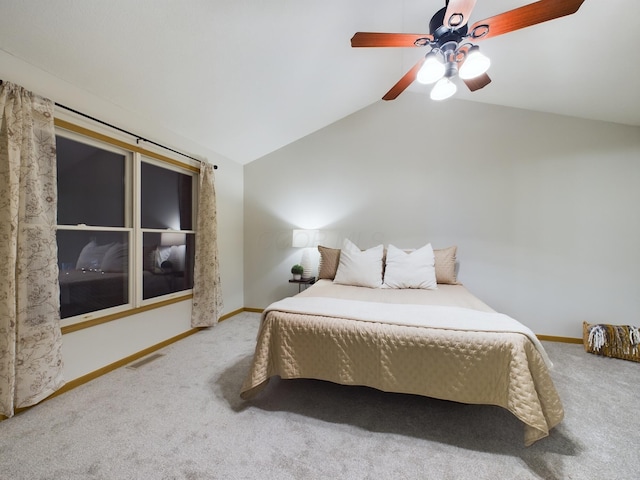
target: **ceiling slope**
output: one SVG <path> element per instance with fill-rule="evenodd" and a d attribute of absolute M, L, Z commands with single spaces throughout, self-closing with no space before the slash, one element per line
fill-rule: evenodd
<path fill-rule="evenodd" d="M 445 4 L 438 0 L 305 0 L 229 0 L 206 1 L 138 0 L 27 2 L 0 0 L 0 49 L 83 90 L 154 121 L 243 165 L 374 103 L 427 51 L 415 48 L 351 49 L 350 39 L 356 31 L 426 33 L 431 15 Z M 482 42 L 481 48 L 492 60 L 491 85 L 472 94 L 460 88 L 456 98 L 640 126 L 640 94 L 635 85 L 640 71 L 633 48 L 639 43 L 640 2 L 587 0 L 574 15 Z M 524 4 L 527 0 L 477 0 L 472 22 Z M 428 94 L 428 89 L 413 84 L 409 90 Z"/>

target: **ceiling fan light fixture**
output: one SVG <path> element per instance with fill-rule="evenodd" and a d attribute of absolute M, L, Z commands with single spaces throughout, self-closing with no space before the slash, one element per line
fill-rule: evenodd
<path fill-rule="evenodd" d="M 470 42 L 491 38 L 576 13 L 585 0 L 541 0 L 483 19 L 472 24 L 468 23 L 477 0 L 445 0 L 445 6 L 433 15 L 429 23 L 429 34 L 423 34 L 367 32 L 356 32 L 351 39 L 351 47 L 430 47 L 430 53 L 441 55 L 442 59 L 439 63 L 445 63 L 446 67 L 443 75 L 435 75 L 443 67 L 437 66 L 431 61 L 437 59 L 430 55 L 418 61 L 381 99 L 386 100 L 394 100 L 414 82 L 429 83 L 438 80 L 441 85 L 436 84 L 432 90 L 431 98 L 447 98 L 442 96 L 441 90 L 451 90 L 450 79 L 457 75 L 458 65 L 460 66 L 460 76 L 470 91 L 475 91 L 487 86 L 492 81 L 486 73 L 490 65 L 490 60 L 482 54 L 478 59 L 473 59 L 480 50 Z M 429 67 L 437 67 L 435 74 Z"/>
<path fill-rule="evenodd" d="M 456 93 L 457 89 L 456 85 L 447 77 L 443 77 L 436 83 L 431 91 L 430 96 L 431 100 L 442 100 L 446 99 L 450 97 Z"/>
<path fill-rule="evenodd" d="M 431 51 L 426 56 L 423 64 L 416 76 L 417 81 L 422 84 L 430 84 L 436 82 L 444 76 L 445 72 L 445 66 L 441 58 L 435 52 Z"/>
<path fill-rule="evenodd" d="M 465 79 L 469 79 L 474 78 L 486 72 L 489 68 L 491 63 L 489 58 L 480 52 L 479 47 L 474 45 L 468 51 L 466 58 L 459 71 L 460 78 Z"/>

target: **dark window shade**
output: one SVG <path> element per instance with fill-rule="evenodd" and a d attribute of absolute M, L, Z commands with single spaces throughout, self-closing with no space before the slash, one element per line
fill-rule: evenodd
<path fill-rule="evenodd" d="M 141 166 L 141 228 L 158 229 L 193 230 L 192 218 L 193 214 L 192 202 L 193 182 L 194 177 L 144 162 Z"/>
<path fill-rule="evenodd" d="M 125 227 L 125 176 L 126 160 L 125 156 L 62 137 L 56 136 L 57 147 L 58 225 L 76 225 L 81 224 L 110 227 Z"/>

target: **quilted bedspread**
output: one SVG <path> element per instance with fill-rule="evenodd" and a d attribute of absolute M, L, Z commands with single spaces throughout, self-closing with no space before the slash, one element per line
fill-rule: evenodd
<path fill-rule="evenodd" d="M 508 331 L 504 325 L 496 326 L 490 324 L 492 310 L 474 297 L 461 286 L 443 286 L 435 291 L 396 293 L 358 287 L 337 288 L 333 285 L 319 285 L 317 289 L 310 288 L 291 302 L 275 302 L 263 315 L 252 365 L 241 390 L 241 398 L 248 399 L 259 393 L 266 385 L 270 377 L 319 379 L 346 385 L 364 385 L 384 391 L 415 394 L 463 403 L 496 405 L 508 409 L 525 425 L 524 441 L 527 446 L 546 436 L 564 418 L 562 404 L 550 377 L 543 346 L 528 336 L 525 326 Z M 452 306 L 456 314 L 470 308 L 490 314 L 452 320 L 416 319 L 415 312 L 421 312 L 419 304 Z M 399 317 L 385 322 L 383 313 L 367 319 L 358 310 L 391 311 L 394 297 L 396 302 L 410 304 L 407 308 L 398 308 Z M 324 296 L 331 307 L 318 311 L 319 299 Z M 305 297 L 309 297 L 310 313 L 300 313 Z M 427 318 L 439 310 L 426 307 Z M 344 316 L 337 312 L 339 305 L 346 305 Z M 412 311 L 412 318 L 401 318 Z M 350 307 L 349 298 L 357 298 Z M 368 301 L 368 308 L 358 308 Z M 343 298 L 336 303 L 331 298 Z"/>

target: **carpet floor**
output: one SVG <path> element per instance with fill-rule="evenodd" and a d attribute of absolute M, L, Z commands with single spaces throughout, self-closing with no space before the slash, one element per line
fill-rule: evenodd
<path fill-rule="evenodd" d="M 261 395 L 249 403 L 239 399 L 239 391 L 252 358 L 260 315 L 246 312 L 158 351 L 163 355 L 134 369 L 123 367 L 0 423 L 0 480 L 144 479 L 475 479 L 605 479 L 630 480 L 640 478 L 640 416 L 637 408 L 640 397 L 640 364 L 586 354 L 581 345 L 543 342 L 555 366 L 551 374 L 565 406 L 565 419 L 549 436 L 530 447 L 523 446 L 523 426 L 511 413 L 498 407 L 467 405 L 411 395 L 387 393 L 364 387 L 347 387 L 320 381 L 273 379 Z"/>

